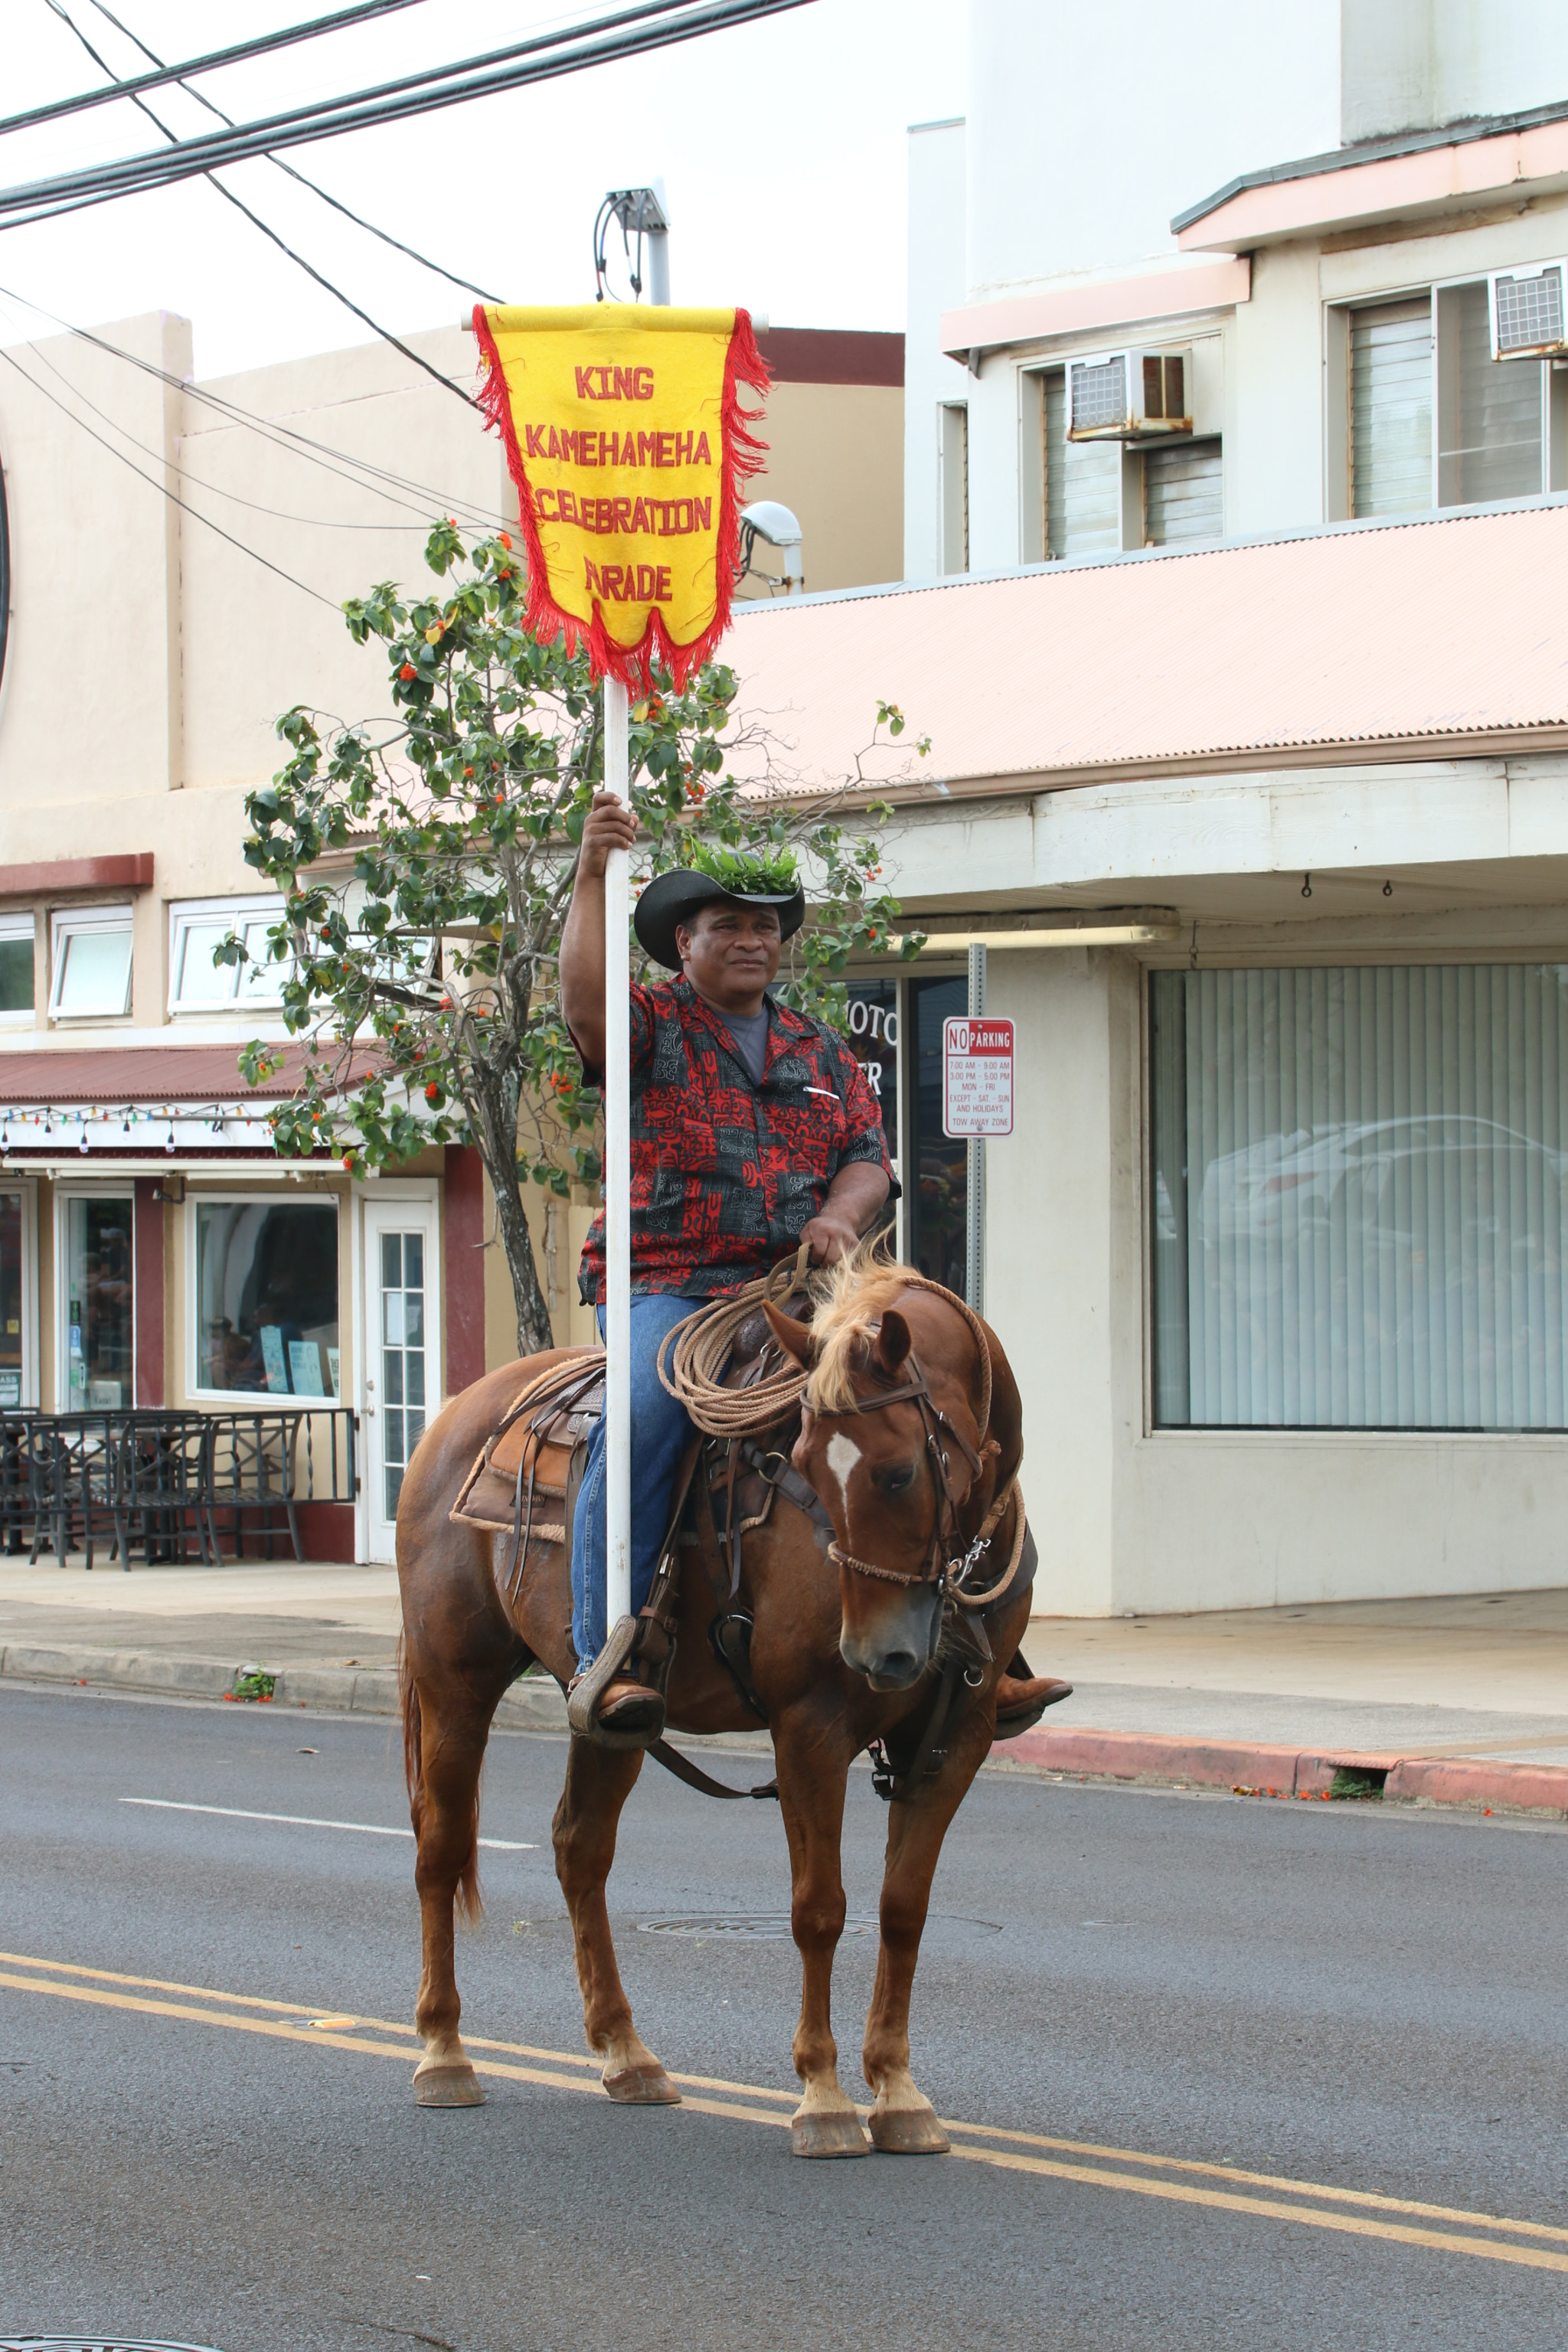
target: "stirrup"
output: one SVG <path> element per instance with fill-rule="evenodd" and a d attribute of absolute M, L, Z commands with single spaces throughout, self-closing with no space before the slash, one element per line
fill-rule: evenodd
<path fill-rule="evenodd" d="M 639 1619 L 627 1615 L 617 1621 L 597 1659 L 569 1685 L 567 1710 L 569 1728 L 576 1735 L 610 1748 L 646 1748 L 663 1734 L 665 1711 L 662 1691 L 655 1681 L 648 1685 L 649 1696 L 657 1701 L 657 1719 L 635 1732 L 619 1732 L 599 1723 L 598 1707 L 606 1687 L 622 1676 L 631 1661 L 643 1628 Z"/>

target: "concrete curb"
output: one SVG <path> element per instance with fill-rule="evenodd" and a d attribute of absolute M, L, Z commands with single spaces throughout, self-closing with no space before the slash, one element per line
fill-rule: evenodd
<path fill-rule="evenodd" d="M 246 1666 L 216 1658 L 171 1656 L 154 1652 L 72 1645 L 43 1646 L 11 1643 L 0 1648 L 0 1677 L 113 1689 L 141 1694 L 222 1701 Z M 395 1717 L 400 1712 L 396 1669 L 384 1666 L 361 1668 L 288 1667 L 278 1670 L 270 1705 L 338 1713 Z M 564 1731 L 565 1703 L 554 1681 L 531 1677 L 510 1686 L 499 1706 L 495 1720 L 502 1727 Z"/>
<path fill-rule="evenodd" d="M 1280 1746 L 1180 1740 L 1152 1735 L 1065 1727 L 1032 1729 L 992 1748 L 991 1762 L 1031 1771 L 1082 1779 L 1110 1779 L 1149 1785 L 1217 1787 L 1249 1795 L 1324 1801 L 1342 1769 L 1380 1777 L 1383 1802 L 1568 1819 L 1568 1768 L 1461 1759 L 1426 1759 L 1352 1749 L 1315 1751 Z"/>

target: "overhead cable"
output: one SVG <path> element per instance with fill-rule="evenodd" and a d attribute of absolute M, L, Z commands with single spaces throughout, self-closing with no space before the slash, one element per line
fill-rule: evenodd
<path fill-rule="evenodd" d="M 504 527 L 505 516 L 317 440 L 277 420 L 262 418 L 209 388 L 175 374 L 140 354 L 80 327 L 2 285 L 0 297 L 47 320 L 77 340 L 150 376 L 197 405 L 206 407 L 226 424 L 244 430 L 344 481 L 363 493 L 367 491 L 421 518 L 426 525 L 433 507 L 462 522 L 466 529 L 483 532 Z"/>
<path fill-rule="evenodd" d="M 381 338 L 449 392 L 477 410 L 479 403 L 375 320 L 285 242 L 283 237 L 209 171 L 201 174 L 216 191 L 314 280 Z M 66 24 L 92 58 L 106 73 L 112 70 L 70 16 L 61 0 L 46 0 L 46 4 Z M 133 102 L 174 146 L 179 144 L 177 134 L 155 115 L 145 100 L 138 96 Z M 148 56 L 153 54 L 102 5 L 102 0 L 94 0 L 103 16 Z M 227 125 L 231 121 L 214 103 L 200 93 L 189 92 Z"/>
<path fill-rule="evenodd" d="M 27 373 L 11 352 L 0 347 L 0 359 L 14 369 L 37 394 L 49 402 L 105 450 L 174 505 L 244 554 L 332 612 L 338 613 L 342 608 L 226 530 L 125 456 Z"/>
<path fill-rule="evenodd" d="M 280 157 L 269 154 L 268 158 L 277 168 L 362 229 L 411 259 L 428 271 L 462 289 L 476 294 L 486 303 L 498 304 L 502 299 L 470 280 L 456 274 L 353 211 L 350 206 Z M 93 4 L 102 16 L 155 64 L 159 63 L 153 51 L 100 0 L 93 0 Z M 234 119 L 228 116 L 202 91 L 192 89 L 176 70 L 174 76 L 188 95 L 205 107 L 228 127 L 234 127 Z M 416 0 L 388 0 L 388 5 L 407 5 L 416 4 Z M 132 95 L 132 85 L 122 81 L 118 88 Z"/>
<path fill-rule="evenodd" d="M 116 160 L 0 191 L 0 226 L 25 225 L 178 182 L 284 147 L 309 143 L 380 126 L 657 50 L 810 5 L 807 0 L 646 0 L 638 5 L 584 25 L 517 43 L 462 63 L 408 75 L 341 100 L 324 100 L 226 131 L 176 142 L 163 150 Z"/>
<path fill-rule="evenodd" d="M 78 113 L 263 55 L 420 4 L 423 0 L 358 0 L 358 4 L 324 16 L 254 37 L 247 41 L 171 66 L 157 63 L 155 70 L 105 89 L 92 90 L 68 99 L 52 101 L 16 115 L 0 118 L 0 135 Z"/>

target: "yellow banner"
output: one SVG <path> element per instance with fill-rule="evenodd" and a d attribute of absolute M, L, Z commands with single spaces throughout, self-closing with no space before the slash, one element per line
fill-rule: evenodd
<path fill-rule="evenodd" d="M 528 625 L 539 638 L 587 644 L 595 677 L 611 674 L 645 691 L 655 662 L 668 666 L 678 685 L 710 654 L 728 623 L 738 556 L 738 483 L 759 467 L 764 446 L 752 438 L 738 386 L 766 390 L 767 377 L 746 312 L 605 304 L 561 309 L 475 308 L 474 324 L 488 369 L 481 397 L 489 418 L 502 434 L 518 497 L 529 569 Z"/>

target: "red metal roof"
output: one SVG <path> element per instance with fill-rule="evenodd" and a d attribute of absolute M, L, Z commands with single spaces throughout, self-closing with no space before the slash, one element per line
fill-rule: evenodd
<path fill-rule="evenodd" d="M 909 731 L 864 764 L 866 781 L 882 787 L 1037 776 L 1058 786 L 1122 772 L 1310 756 L 1363 760 L 1568 742 L 1568 501 L 1392 526 L 1342 526 L 1264 542 L 1058 564 L 1012 575 L 738 606 L 724 656 L 742 675 L 737 718 L 769 731 L 774 782 L 805 791 L 845 781 L 869 740 L 879 698 L 901 705 Z M 924 761 L 907 748 L 921 733 L 932 739 Z"/>
<path fill-rule="evenodd" d="M 221 1103 L 236 1106 L 255 1102 L 259 1117 L 265 1105 L 292 1093 L 297 1078 L 301 1049 L 286 1047 L 284 1070 L 252 1094 L 238 1073 L 239 1041 L 232 1045 L 174 1045 L 119 1050 L 109 1048 L 0 1048 L 0 1107 L 38 1104 L 105 1107 Z"/>

